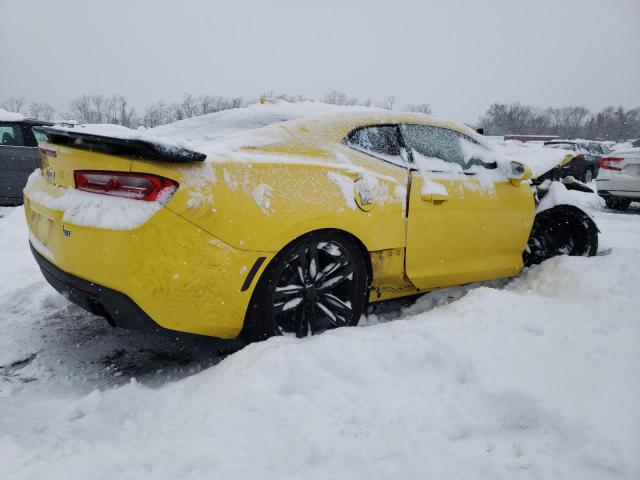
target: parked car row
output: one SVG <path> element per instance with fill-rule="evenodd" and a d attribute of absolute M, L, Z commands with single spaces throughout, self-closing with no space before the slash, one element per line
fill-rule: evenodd
<path fill-rule="evenodd" d="M 536 182 L 540 183 L 546 180 L 560 180 L 571 176 L 585 183 L 589 183 L 595 179 L 598 194 L 604 199 L 608 208 L 619 210 L 626 210 L 633 201 L 640 201 L 640 140 L 631 141 L 625 144 L 623 148 L 616 150 L 611 150 L 612 142 L 597 142 L 581 140 L 553 140 L 544 143 L 545 147 L 571 151 L 574 154 L 569 154 L 561 164 L 537 178 Z"/>
<path fill-rule="evenodd" d="M 22 119 L 18 116 L 8 117 L 0 117 L 0 206 L 15 206 L 23 203 L 23 189 L 29 176 L 40 164 L 40 158 L 38 150 L 38 141 L 48 140 L 44 133 L 34 132 L 33 127 L 53 125 L 49 122 L 27 119 Z M 10 118 L 17 118 L 11 121 Z"/>
<path fill-rule="evenodd" d="M 609 153 L 610 149 L 602 143 L 598 142 L 559 140 L 553 140 L 544 143 L 545 147 L 566 150 L 574 152 L 573 156 L 567 159 L 567 162 L 550 172 L 558 178 L 563 178 L 571 176 L 586 183 L 590 182 L 597 176 L 600 166 L 600 159 Z"/>
<path fill-rule="evenodd" d="M 631 148 L 613 151 L 611 154 L 600 159 L 600 170 L 596 180 L 598 194 L 605 200 L 607 207 L 618 210 L 626 210 L 630 205 L 632 201 L 640 201 L 640 140 L 636 140 L 631 144 Z"/>

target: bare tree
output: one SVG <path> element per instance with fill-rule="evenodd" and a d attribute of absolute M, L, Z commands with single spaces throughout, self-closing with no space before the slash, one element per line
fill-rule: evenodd
<path fill-rule="evenodd" d="M 378 107 L 389 110 L 393 110 L 396 101 L 394 96 L 390 96 L 385 99 L 377 104 Z"/>
<path fill-rule="evenodd" d="M 56 110 L 52 105 L 46 103 L 36 102 L 32 102 L 29 106 L 29 116 L 36 119 L 41 120 L 48 121 L 52 121 L 54 118 Z"/>
<path fill-rule="evenodd" d="M 197 115 L 197 109 L 196 100 L 191 93 L 185 93 L 182 101 L 179 106 L 179 111 L 180 119 L 190 118 Z"/>
<path fill-rule="evenodd" d="M 18 113 L 25 113 L 26 105 L 26 101 L 25 97 L 10 97 L 0 105 L 2 108 L 8 111 Z"/>
<path fill-rule="evenodd" d="M 70 102 L 69 111 L 66 116 L 81 123 L 109 123 L 122 125 L 131 127 L 135 126 L 139 123 L 136 118 L 134 109 L 129 107 L 126 98 L 121 95 L 113 95 L 109 98 L 102 95 L 83 95 Z"/>
<path fill-rule="evenodd" d="M 430 104 L 424 103 L 420 104 L 412 104 L 407 106 L 405 110 L 412 112 L 427 114 L 427 115 L 432 113 L 432 108 L 431 110 Z"/>
<path fill-rule="evenodd" d="M 567 106 L 559 108 L 550 107 L 543 110 L 517 103 L 507 104 L 500 104 L 496 103 L 491 105 L 487 111 L 479 120 L 480 126 L 484 128 L 486 133 L 492 135 L 502 135 L 515 133 L 528 134 L 546 134 L 557 135 L 563 138 L 582 138 L 620 140 L 640 137 L 640 108 L 626 110 L 622 107 L 608 107 L 600 112 L 593 114 L 583 106 Z"/>
<path fill-rule="evenodd" d="M 145 127 L 150 128 L 169 123 L 175 120 L 175 108 L 174 108 L 163 101 L 158 101 L 147 108 L 141 122 Z"/>
<path fill-rule="evenodd" d="M 350 98 L 343 92 L 337 90 L 333 90 L 326 94 L 324 98 L 324 102 L 330 104 L 346 106 L 359 105 L 358 99 L 354 97 Z"/>

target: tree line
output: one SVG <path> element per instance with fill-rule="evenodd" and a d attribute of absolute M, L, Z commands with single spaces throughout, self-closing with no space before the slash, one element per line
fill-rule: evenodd
<path fill-rule="evenodd" d="M 29 102 L 23 97 L 11 97 L 0 104 L 3 109 L 41 120 L 50 121 L 57 119 L 73 120 L 79 123 L 110 123 L 134 128 L 140 126 L 149 128 L 196 116 L 245 106 L 251 103 L 255 103 L 257 99 L 247 100 L 242 97 L 227 97 L 186 93 L 179 102 L 158 101 L 150 105 L 141 113 L 137 112 L 123 95 L 82 95 L 70 101 L 67 111 L 58 111 L 50 104 L 38 102 Z M 370 99 L 361 100 L 334 89 L 320 99 L 328 104 L 344 105 L 375 106 L 391 110 L 396 107 L 395 97 L 391 96 L 381 101 L 376 102 Z M 291 96 L 267 91 L 263 96 L 294 102 L 318 100 L 304 95 Z M 429 103 L 406 105 L 405 110 L 430 114 L 431 110 Z"/>
<path fill-rule="evenodd" d="M 539 108 L 517 103 L 493 103 L 479 119 L 475 127 L 482 127 L 487 135 L 527 134 L 534 135 L 556 135 L 563 138 L 586 138 L 604 140 L 623 140 L 640 137 L 640 108 L 626 109 L 621 106 L 605 108 L 598 112 L 592 112 L 584 106 L 575 106 Z M 12 97 L 4 101 L 0 106 L 6 110 L 21 113 L 33 118 L 50 121 L 56 119 L 74 120 L 79 123 L 111 123 L 134 128 L 141 126 L 149 128 L 196 116 L 245 106 L 256 101 L 237 97 L 227 97 L 186 93 L 180 101 L 175 102 L 157 101 L 139 113 L 129 103 L 123 95 L 81 95 L 70 102 L 66 111 L 58 111 L 50 104 L 39 102 L 27 102 L 24 97 Z M 390 96 L 380 101 L 351 97 L 339 90 L 332 90 L 320 99 L 328 104 L 375 107 L 393 110 L 397 108 L 396 97 Z M 293 96 L 266 91 L 264 96 L 294 102 L 319 100 L 301 95 Z M 405 105 L 402 110 L 429 114 L 433 111 L 428 103 Z"/>
<path fill-rule="evenodd" d="M 571 139 L 579 138 L 601 140 L 624 140 L 640 137 L 640 108 L 626 109 L 621 106 L 616 107 L 610 106 L 598 112 L 592 112 L 584 106 L 549 107 L 543 109 L 521 104 L 516 102 L 507 104 L 493 103 L 480 118 L 478 126 L 484 128 L 485 135 L 531 134 L 529 135 L 556 135 L 562 138 Z"/>

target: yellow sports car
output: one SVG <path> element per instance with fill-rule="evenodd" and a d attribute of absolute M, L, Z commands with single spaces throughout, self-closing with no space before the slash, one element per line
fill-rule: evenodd
<path fill-rule="evenodd" d="M 42 168 L 32 174 L 23 194 L 32 250 L 46 279 L 71 301 L 121 327 L 186 332 L 229 339 L 240 336 L 251 341 L 287 332 L 301 337 L 358 322 L 368 303 L 410 295 L 454 285 L 518 275 L 525 262 L 532 263 L 559 252 L 580 255 L 595 254 L 592 229 L 582 212 L 570 208 L 545 210 L 536 220 L 536 205 L 527 166 L 504 158 L 479 135 L 465 127 L 419 114 L 312 104 L 266 104 L 197 117 L 146 132 L 113 126 L 53 126 L 38 129 L 50 139 L 40 144 Z M 563 230 L 568 221 L 578 227 Z"/>

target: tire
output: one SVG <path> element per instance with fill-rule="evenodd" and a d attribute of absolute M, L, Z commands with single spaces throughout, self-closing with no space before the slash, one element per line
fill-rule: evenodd
<path fill-rule="evenodd" d="M 624 211 L 628 209 L 631 203 L 631 200 L 617 197 L 606 197 L 605 200 L 606 206 L 611 209 L 622 211 Z"/>
<path fill-rule="evenodd" d="M 558 255 L 581 256 L 595 256 L 598 249 L 598 228 L 590 217 L 577 207 L 569 205 L 558 205 L 550 209 L 541 212 L 536 216 L 523 258 L 524 266 L 531 266 Z"/>
<path fill-rule="evenodd" d="M 295 334 L 298 338 L 321 333 L 332 328 L 356 325 L 365 310 L 368 297 L 369 273 L 362 248 L 350 237 L 338 231 L 325 230 L 306 234 L 288 245 L 276 255 L 267 267 L 258 282 L 245 318 L 245 324 L 241 335 L 245 341 L 252 342 L 283 334 Z"/>
<path fill-rule="evenodd" d="M 584 174 L 583 178 L 583 182 L 585 183 L 589 183 L 593 180 L 594 176 L 593 170 L 591 169 L 587 169 Z"/>

